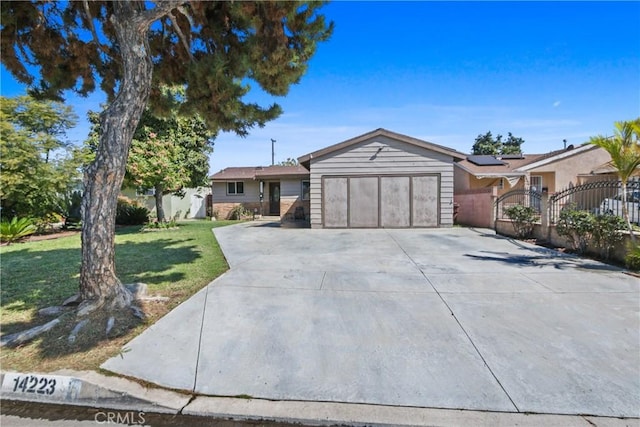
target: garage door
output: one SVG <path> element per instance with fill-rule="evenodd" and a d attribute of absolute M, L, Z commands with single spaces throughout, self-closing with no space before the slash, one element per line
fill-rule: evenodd
<path fill-rule="evenodd" d="M 421 175 L 419 176 L 366 176 L 344 177 L 323 177 L 323 220 L 325 228 L 379 228 L 437 227 L 439 223 L 439 175 Z"/>

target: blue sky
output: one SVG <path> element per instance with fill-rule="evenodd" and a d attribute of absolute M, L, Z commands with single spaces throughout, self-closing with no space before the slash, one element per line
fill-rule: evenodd
<path fill-rule="evenodd" d="M 598 134 L 611 135 L 614 121 L 632 119 L 640 116 L 640 2 L 405 2 L 337 1 L 326 6 L 323 11 L 336 26 L 333 38 L 320 46 L 300 84 L 293 86 L 286 97 L 274 98 L 260 91 L 256 83 L 248 99 L 267 105 L 276 101 L 284 108 L 284 115 L 243 139 L 229 133 L 218 135 L 210 162 L 212 174 L 227 166 L 247 166 L 268 165 L 271 161 L 271 138 L 275 139 L 275 161 L 299 156 L 381 127 L 469 153 L 476 135 L 489 131 L 505 135 L 509 132 L 524 139 L 525 153 L 540 153 L 562 148 L 562 139 L 577 145 Z M 87 110 L 97 109 L 102 97 L 97 94 L 86 99 L 69 97 L 79 117 L 84 118 Z M 22 93 L 24 89 L 15 85 L 2 69 L 2 94 L 9 97 Z M 84 121 L 68 135 L 72 140 L 82 141 L 88 131 Z"/>

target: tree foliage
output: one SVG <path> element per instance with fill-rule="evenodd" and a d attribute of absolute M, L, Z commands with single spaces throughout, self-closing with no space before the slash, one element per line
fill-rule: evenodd
<path fill-rule="evenodd" d="M 472 154 L 477 155 L 498 155 L 521 154 L 522 152 L 521 146 L 524 142 L 523 138 L 515 137 L 510 131 L 506 140 L 502 141 L 503 136 L 499 134 L 494 138 L 490 130 L 485 134 L 480 134 L 476 137 L 475 142 L 472 147 Z"/>
<path fill-rule="evenodd" d="M 36 100 L 29 96 L 22 96 L 13 98 L 0 97 L 0 194 L 3 216 L 14 216 L 35 218 L 46 220 L 53 214 L 65 214 L 66 208 L 64 200 L 67 194 L 79 184 L 81 176 L 79 168 L 83 159 L 80 151 L 70 146 L 66 138 L 65 130 L 75 125 L 76 117 L 71 108 L 57 102 Z"/>
<path fill-rule="evenodd" d="M 622 202 L 623 215 L 633 242 L 635 243 L 635 237 L 631 223 L 627 206 L 627 182 L 636 171 L 640 165 L 640 118 L 630 121 L 615 122 L 614 136 L 610 137 L 598 136 L 590 138 L 590 143 L 600 147 L 607 151 L 611 158 L 610 164 L 614 167 L 621 182 Z"/>
<path fill-rule="evenodd" d="M 180 194 L 184 188 L 206 185 L 209 167 L 208 156 L 212 151 L 212 136 L 204 121 L 199 116 L 181 117 L 175 110 L 167 117 L 156 117 L 150 110 L 146 110 L 136 131 L 129 155 L 125 180 L 130 185 L 135 187 L 155 190 L 157 221 L 164 221 L 165 217 L 162 202 L 162 196 L 169 193 Z"/>
<path fill-rule="evenodd" d="M 295 159 L 290 157 L 286 159 L 277 163 L 277 165 L 282 166 L 296 166 L 298 165 L 298 161 Z"/>
<path fill-rule="evenodd" d="M 323 2 L 208 1 L 163 0 L 165 1 L 117 1 L 37 1 L 1 2 L 0 57 L 7 70 L 39 96 L 60 99 L 65 90 L 85 95 L 95 90 L 98 85 L 107 94 L 108 106 L 100 116 L 101 133 L 93 162 L 85 168 L 83 203 L 82 254 L 80 290 L 83 301 L 81 315 L 102 306 L 123 307 L 131 305 L 131 296 L 116 277 L 114 232 L 117 198 L 125 175 L 126 161 L 134 134 L 148 101 L 154 110 L 161 112 L 167 108 L 160 88 L 164 86 L 185 86 L 185 101 L 181 108 L 186 115 L 199 113 L 212 131 L 227 130 L 245 137 L 251 129 L 277 117 L 282 109 L 276 104 L 265 107 L 244 100 L 253 80 L 268 94 L 282 96 L 303 76 L 318 44 L 330 36 L 332 28 L 318 12 Z"/>

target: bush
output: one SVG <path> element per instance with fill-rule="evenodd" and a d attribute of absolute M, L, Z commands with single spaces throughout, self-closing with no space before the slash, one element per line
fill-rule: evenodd
<path fill-rule="evenodd" d="M 74 191 L 65 199 L 64 214 L 65 218 L 63 228 L 66 229 L 77 229 L 81 228 L 81 208 L 82 196 L 79 191 Z"/>
<path fill-rule="evenodd" d="M 629 252 L 625 257 L 625 263 L 628 269 L 635 271 L 640 271 L 640 245 L 636 245 L 636 246 L 631 248 Z"/>
<path fill-rule="evenodd" d="M 251 213 L 242 205 L 237 205 L 229 212 L 228 217 L 229 220 L 240 220 L 246 217 L 251 215 Z"/>
<path fill-rule="evenodd" d="M 565 237 L 571 248 L 579 253 L 585 253 L 592 239 L 592 235 L 596 224 L 594 215 L 587 211 L 575 209 L 575 206 L 569 206 L 561 211 L 556 230 L 560 236 Z"/>
<path fill-rule="evenodd" d="M 611 250 L 615 247 L 617 243 L 622 241 L 624 237 L 620 230 L 626 229 L 626 222 L 620 217 L 615 215 L 605 214 L 594 216 L 592 238 L 594 245 L 599 250 L 600 256 L 606 260 L 609 259 Z"/>
<path fill-rule="evenodd" d="M 117 202 L 116 221 L 116 225 L 143 225 L 149 221 L 149 210 L 128 198 L 123 197 L 119 197 Z"/>
<path fill-rule="evenodd" d="M 13 217 L 12 221 L 2 221 L 0 224 L 0 241 L 10 244 L 36 232 L 37 228 L 32 219 L 28 218 L 23 218 Z"/>
<path fill-rule="evenodd" d="M 155 230 L 159 230 L 174 229 L 178 227 L 177 221 L 174 218 L 169 221 L 151 221 L 144 225 L 142 231 Z"/>
<path fill-rule="evenodd" d="M 514 205 L 503 209 L 504 214 L 511 220 L 515 231 L 518 237 L 522 239 L 530 237 L 533 231 L 534 225 L 538 218 L 535 209 L 529 206 L 519 205 Z"/>

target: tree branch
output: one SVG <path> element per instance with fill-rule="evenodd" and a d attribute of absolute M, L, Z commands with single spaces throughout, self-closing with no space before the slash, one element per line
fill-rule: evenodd
<path fill-rule="evenodd" d="M 165 16 L 170 15 L 172 10 L 182 5 L 188 3 L 183 0 L 166 0 L 164 1 L 158 1 L 153 9 L 148 9 L 140 13 L 137 17 L 138 24 L 145 26 L 149 25 L 153 22 Z"/>
<path fill-rule="evenodd" d="M 93 17 L 91 14 L 89 7 L 88 0 L 83 0 L 83 5 L 86 16 L 91 34 L 93 39 L 96 44 L 98 49 L 104 53 L 109 54 L 108 50 L 100 43 L 93 21 Z"/>
<path fill-rule="evenodd" d="M 189 43 L 177 22 L 175 14 L 174 16 L 173 11 L 168 15 L 187 53 L 191 61 L 195 63 L 195 58 L 192 53 L 190 47 Z M 180 12 L 184 14 L 184 11 L 179 8 Z"/>

